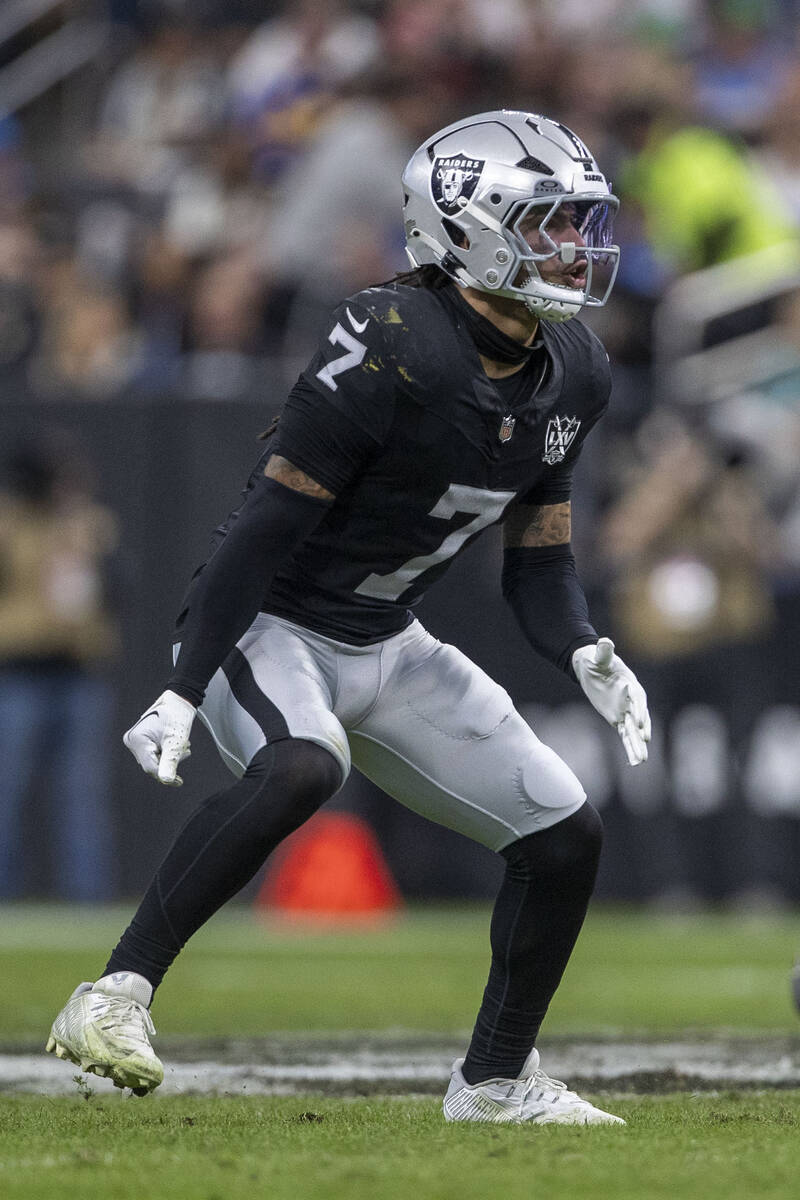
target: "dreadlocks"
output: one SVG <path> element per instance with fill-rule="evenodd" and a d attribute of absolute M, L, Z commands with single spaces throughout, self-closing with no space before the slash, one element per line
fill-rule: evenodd
<path fill-rule="evenodd" d="M 404 272 L 400 272 L 387 282 L 417 288 L 426 288 L 432 290 L 440 290 L 448 286 L 453 282 L 450 276 L 436 264 L 425 264 Z"/>

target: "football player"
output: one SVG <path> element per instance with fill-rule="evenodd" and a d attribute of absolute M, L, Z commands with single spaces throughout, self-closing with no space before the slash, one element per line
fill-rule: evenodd
<path fill-rule="evenodd" d="M 594 883 L 601 841 L 601 823 L 574 774 L 519 716 L 506 692 L 454 647 L 435 640 L 413 615 L 413 606 L 459 552 L 487 526 L 502 522 L 505 542 L 503 590 L 533 648 L 578 681 L 591 702 L 618 731 L 631 764 L 644 761 L 651 732 L 644 689 L 592 625 L 570 547 L 570 483 L 582 442 L 607 406 L 610 384 L 607 354 L 576 314 L 606 302 L 620 255 L 610 238 L 617 201 L 586 145 L 565 126 L 538 115 L 501 110 L 465 119 L 435 134 L 413 155 L 403 175 L 405 228 L 411 271 L 350 297 L 333 313 L 322 345 L 292 390 L 237 509 L 216 532 L 209 558 L 194 577 L 179 619 L 172 677 L 123 739 L 143 769 L 164 785 L 177 785 L 197 712 L 238 782 L 207 800 L 182 828 L 97 982 L 81 984 L 53 1024 L 48 1050 L 142 1093 L 159 1085 L 164 1071 L 150 1044 L 152 993 L 189 937 L 251 878 L 274 848 L 340 788 L 353 764 L 401 803 L 498 851 L 507 865 L 491 923 L 491 969 L 470 1045 L 454 1065 L 443 1108 L 446 1120 L 579 1124 L 620 1122 L 543 1073 L 534 1041 L 580 930 Z"/>

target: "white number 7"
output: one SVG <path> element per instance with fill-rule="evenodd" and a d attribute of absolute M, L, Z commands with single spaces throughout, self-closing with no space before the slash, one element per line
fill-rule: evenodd
<path fill-rule="evenodd" d="M 339 388 L 333 377 L 361 363 L 366 353 L 366 346 L 350 334 L 341 324 L 337 323 L 330 334 L 328 340 L 334 345 L 341 345 L 347 351 L 338 358 L 333 360 L 319 371 L 316 376 L 321 382 L 335 392 Z"/>
<path fill-rule="evenodd" d="M 499 518 L 516 493 L 503 491 L 491 491 L 458 484 L 452 484 L 430 512 L 430 516 L 450 520 L 457 512 L 478 514 L 472 521 L 447 536 L 436 550 L 429 554 L 413 557 L 392 573 L 385 575 L 371 574 L 355 589 L 355 593 L 371 597 L 396 600 L 422 572 L 454 556 L 469 538 Z"/>

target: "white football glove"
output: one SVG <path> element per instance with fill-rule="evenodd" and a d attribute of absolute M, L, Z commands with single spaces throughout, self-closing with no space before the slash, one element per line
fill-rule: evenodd
<path fill-rule="evenodd" d="M 166 785 L 181 786 L 183 781 L 176 773 L 178 765 L 190 755 L 189 736 L 196 710 L 193 704 L 168 689 L 149 708 L 146 712 L 123 736 L 123 741 L 144 771 Z"/>
<path fill-rule="evenodd" d="M 614 643 L 604 636 L 594 645 L 581 646 L 572 653 L 572 665 L 581 687 L 595 708 L 619 733 L 630 764 L 636 765 L 647 760 L 648 754 L 647 744 L 651 737 L 651 723 L 647 705 L 646 693 L 634 674 L 614 652 Z"/>

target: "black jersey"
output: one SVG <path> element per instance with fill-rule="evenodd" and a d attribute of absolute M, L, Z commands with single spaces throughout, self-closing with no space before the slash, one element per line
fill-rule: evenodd
<path fill-rule="evenodd" d="M 391 284 L 360 291 L 333 312 L 328 337 L 289 395 L 276 432 L 253 477 L 270 453 L 279 453 L 336 495 L 336 500 L 316 530 L 277 573 L 262 608 L 341 641 L 362 645 L 391 635 L 407 625 L 411 608 L 465 546 L 489 525 L 499 522 L 513 499 L 536 505 L 569 499 L 571 470 L 584 438 L 607 406 L 611 383 L 607 355 L 597 338 L 579 321 L 539 325 L 547 357 L 512 396 L 485 375 L 474 342 L 451 299 L 434 290 Z"/>

